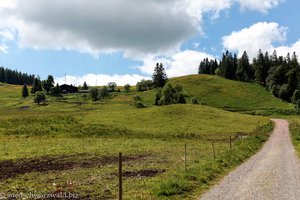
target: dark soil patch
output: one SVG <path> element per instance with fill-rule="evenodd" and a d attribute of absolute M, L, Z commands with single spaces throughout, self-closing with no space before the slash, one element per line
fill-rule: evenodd
<path fill-rule="evenodd" d="M 138 177 L 154 177 L 165 172 L 167 170 L 163 169 L 143 169 L 145 170 L 131 171 L 125 171 L 122 173 L 123 177 L 131 178 Z M 113 174 L 116 175 L 118 174 Z"/>
<path fill-rule="evenodd" d="M 21 105 L 20 110 L 27 110 L 31 107 L 29 106 L 22 106 Z"/>
<path fill-rule="evenodd" d="M 45 156 L 34 158 L 26 158 L 11 160 L 6 160 L 0 161 L 0 180 L 17 177 L 16 176 L 28 173 L 35 172 L 59 171 L 72 169 L 77 168 L 90 168 L 112 164 L 118 163 L 118 157 L 98 156 L 94 154 L 74 154 L 72 155 L 49 156 Z M 142 159 L 146 155 L 138 155 L 134 156 L 123 156 L 123 161 L 132 161 Z"/>

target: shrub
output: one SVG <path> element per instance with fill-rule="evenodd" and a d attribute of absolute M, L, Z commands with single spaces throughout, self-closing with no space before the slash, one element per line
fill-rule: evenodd
<path fill-rule="evenodd" d="M 291 101 L 296 104 L 297 104 L 297 102 L 300 98 L 300 91 L 296 89 L 293 94 Z"/>
<path fill-rule="evenodd" d="M 198 100 L 196 99 L 198 98 L 192 98 L 192 104 L 199 104 Z"/>
<path fill-rule="evenodd" d="M 97 88 L 92 88 L 90 91 L 90 95 L 93 101 L 97 101 L 98 99 L 99 92 Z"/>
<path fill-rule="evenodd" d="M 103 87 L 100 89 L 99 88 L 98 99 L 104 100 L 102 99 L 104 99 L 108 97 L 109 97 L 110 93 L 110 90 L 105 86 Z"/>
<path fill-rule="evenodd" d="M 131 86 L 128 84 L 127 83 L 124 87 L 124 91 L 126 92 L 130 92 L 130 90 Z"/>
<path fill-rule="evenodd" d="M 169 83 L 167 83 L 163 88 L 163 89 L 158 88 L 156 91 L 155 96 L 155 105 L 159 105 L 159 106 L 163 105 L 178 104 L 185 104 L 186 102 L 186 101 L 182 92 L 183 91 L 182 86 L 181 86 L 177 84 L 173 89 L 173 86 Z"/>
<path fill-rule="evenodd" d="M 133 99 L 135 102 L 142 101 L 141 97 L 139 95 L 135 95 L 133 98 Z"/>
<path fill-rule="evenodd" d="M 46 97 L 44 93 L 45 92 L 37 91 L 35 94 L 34 102 L 38 104 L 39 106 L 40 104 L 40 103 L 46 100 Z"/>

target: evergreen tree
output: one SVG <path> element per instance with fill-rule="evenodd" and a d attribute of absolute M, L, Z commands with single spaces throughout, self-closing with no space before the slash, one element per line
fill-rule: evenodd
<path fill-rule="evenodd" d="M 31 90 L 31 93 L 34 94 L 38 91 L 42 91 L 41 81 L 40 81 L 39 77 L 35 77 L 37 78 L 34 78 L 33 83 Z"/>
<path fill-rule="evenodd" d="M 25 83 L 22 89 L 22 97 L 25 98 L 29 96 L 28 89 L 26 84 Z"/>
<path fill-rule="evenodd" d="M 57 83 L 55 87 L 53 89 L 53 94 L 56 95 L 60 95 L 61 93 L 61 89 L 58 83 Z"/>
<path fill-rule="evenodd" d="M 43 81 L 42 82 L 42 86 L 46 92 L 48 95 L 49 93 L 54 86 L 54 79 L 52 75 L 48 75 L 47 79 Z"/>
<path fill-rule="evenodd" d="M 214 60 L 211 59 L 209 62 L 208 58 L 205 58 L 205 60 L 204 58 L 202 62 L 201 60 L 198 70 L 198 74 L 215 74 L 215 72 L 218 67 L 218 63 L 216 59 Z"/>
<path fill-rule="evenodd" d="M 253 64 L 255 72 L 254 74 L 256 82 L 257 82 L 262 85 L 266 85 L 266 81 L 267 75 L 266 71 L 268 71 L 265 67 L 265 62 L 264 64 L 265 57 L 260 49 L 258 53 L 257 58 L 253 60 Z"/>
<path fill-rule="evenodd" d="M 236 74 L 237 79 L 241 81 L 248 81 L 252 80 L 253 76 L 253 71 L 251 65 L 250 65 L 248 56 L 246 51 L 244 51 L 242 57 L 238 60 L 238 64 Z"/>
<path fill-rule="evenodd" d="M 164 87 L 164 86 L 168 80 L 167 76 L 165 72 L 165 70 L 162 63 L 157 63 L 155 69 L 154 68 L 153 80 L 154 87 L 158 88 L 159 87 Z"/>
<path fill-rule="evenodd" d="M 233 57 L 232 54 L 228 51 L 226 51 L 225 55 L 223 52 L 222 60 L 221 60 L 218 72 L 219 75 L 225 78 L 230 79 L 236 79 L 237 62 L 237 58 L 236 53 Z"/>
<path fill-rule="evenodd" d="M 22 85 L 32 83 L 33 79 L 34 79 L 34 75 L 29 75 L 25 73 L 22 73 L 16 70 L 11 70 L 7 68 L 1 67 L 0 68 L 0 82 L 11 84 Z"/>
<path fill-rule="evenodd" d="M 88 86 L 86 82 L 84 81 L 82 89 L 84 90 L 88 90 Z"/>

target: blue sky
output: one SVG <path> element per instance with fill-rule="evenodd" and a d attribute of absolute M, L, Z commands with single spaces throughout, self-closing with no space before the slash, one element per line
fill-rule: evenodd
<path fill-rule="evenodd" d="M 90 85 L 103 85 L 110 81 L 114 81 L 121 85 L 128 83 L 134 84 L 141 79 L 150 77 L 156 62 L 163 62 L 169 77 L 179 76 L 196 73 L 200 61 L 205 57 L 218 58 L 226 48 L 239 54 L 246 49 L 251 58 L 255 55 L 258 49 L 271 52 L 276 49 L 279 55 L 295 51 L 300 55 L 300 29 L 298 25 L 300 2 L 295 0 L 215 0 L 208 1 L 196 0 L 168 0 L 164 1 L 152 0 L 145 1 L 131 0 L 107 0 L 99 1 L 95 0 L 77 1 L 67 0 L 63 1 L 55 0 L 29 0 L 25 1 L 17 0 L 1 0 L 0 5 L 0 38 L 0 66 L 4 66 L 24 72 L 39 75 L 44 78 L 49 74 L 54 75 L 57 82 L 63 83 L 66 72 L 68 83 L 79 85 L 85 80 Z"/>

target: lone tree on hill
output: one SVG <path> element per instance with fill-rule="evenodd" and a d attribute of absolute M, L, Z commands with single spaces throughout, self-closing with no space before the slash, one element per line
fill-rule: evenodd
<path fill-rule="evenodd" d="M 117 84 L 114 82 L 109 82 L 107 86 L 108 86 L 109 90 L 112 92 L 114 92 L 116 87 L 117 87 Z"/>
<path fill-rule="evenodd" d="M 44 93 L 45 92 L 39 91 L 35 93 L 35 95 L 34 102 L 38 104 L 39 106 L 40 104 L 40 103 L 46 100 L 46 97 Z"/>
<path fill-rule="evenodd" d="M 124 87 L 124 91 L 126 92 L 130 92 L 130 88 L 131 88 L 130 84 L 126 84 Z"/>
<path fill-rule="evenodd" d="M 162 63 L 157 63 L 155 69 L 154 68 L 153 80 L 154 87 L 158 88 L 159 86 L 160 88 L 164 87 L 164 86 L 168 80 L 165 70 Z"/>
<path fill-rule="evenodd" d="M 29 96 L 28 89 L 26 84 L 25 83 L 22 89 L 22 94 L 23 98 L 25 98 Z"/>
<path fill-rule="evenodd" d="M 88 90 L 88 87 L 86 82 L 84 81 L 82 89 L 84 90 Z"/>

